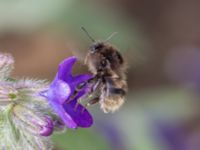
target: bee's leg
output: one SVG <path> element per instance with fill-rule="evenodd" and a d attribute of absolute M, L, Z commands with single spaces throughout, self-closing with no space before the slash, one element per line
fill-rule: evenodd
<path fill-rule="evenodd" d="M 85 106 L 85 108 L 84 106 L 81 112 L 83 113 L 86 108 L 99 102 L 100 98 L 98 97 L 100 96 L 96 97 L 88 101 L 88 102 Z"/>
<path fill-rule="evenodd" d="M 70 95 L 70 99 L 66 102 L 68 103 L 72 101 L 77 95 L 79 91 L 80 91 L 88 84 L 90 84 L 96 80 L 96 76 L 78 85 L 71 96 Z"/>
<path fill-rule="evenodd" d="M 88 83 L 89 82 L 83 82 L 83 83 L 76 87 L 73 93 L 70 97 L 68 101 L 66 102 L 69 103 L 77 96 L 78 92 L 82 90 L 84 86 L 85 87 Z"/>
<path fill-rule="evenodd" d="M 81 102 L 81 99 L 78 99 L 74 107 L 74 110 L 76 110 L 78 106 Z"/>
<path fill-rule="evenodd" d="M 100 98 L 98 97 L 100 96 L 96 97 L 88 101 L 88 104 L 87 102 L 86 107 L 88 107 L 95 104 L 99 102 Z"/>
<path fill-rule="evenodd" d="M 98 89 L 102 81 L 101 79 L 98 79 L 96 83 L 93 85 L 89 94 L 93 93 L 96 89 Z"/>
<path fill-rule="evenodd" d="M 89 98 L 87 97 L 94 92 L 98 87 L 99 89 L 100 83 L 101 85 L 101 80 L 99 79 L 93 86 L 92 84 L 91 91 L 89 91 L 85 96 L 84 94 L 83 99 L 85 98 Z M 89 107 L 89 106 L 98 102 L 99 100 L 98 101 L 99 97 L 96 97 L 90 100 L 89 101 L 85 106 L 85 107 Z M 82 99 L 83 98 L 79 99 L 78 98 L 76 105 L 75 104 L 75 109 L 77 109 L 79 103 L 80 104 Z"/>

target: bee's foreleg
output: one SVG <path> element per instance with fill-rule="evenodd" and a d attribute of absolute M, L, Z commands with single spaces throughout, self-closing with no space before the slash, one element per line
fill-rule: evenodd
<path fill-rule="evenodd" d="M 72 101 L 77 95 L 79 91 L 80 91 L 88 84 L 90 84 L 96 80 L 96 76 L 78 85 L 75 89 L 73 93 L 70 97 L 68 101 L 66 102 L 68 103 Z M 93 87 L 93 86 L 92 85 L 92 87 Z"/>

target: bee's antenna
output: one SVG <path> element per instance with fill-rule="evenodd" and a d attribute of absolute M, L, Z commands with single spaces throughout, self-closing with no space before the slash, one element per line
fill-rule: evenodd
<path fill-rule="evenodd" d="M 92 37 L 84 27 L 81 27 L 81 28 L 92 41 L 92 42 L 96 42 L 95 41 Z"/>
<path fill-rule="evenodd" d="M 104 41 L 106 42 L 110 40 L 111 38 L 117 34 L 118 34 L 118 32 L 114 32 Z"/>

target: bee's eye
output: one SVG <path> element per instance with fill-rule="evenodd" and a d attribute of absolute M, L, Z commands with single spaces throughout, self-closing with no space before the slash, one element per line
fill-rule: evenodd
<path fill-rule="evenodd" d="M 104 46 L 101 44 L 97 44 L 99 45 L 95 45 L 94 48 L 97 50 L 102 48 Z"/>
<path fill-rule="evenodd" d="M 96 51 L 101 49 L 103 46 L 102 44 L 97 44 L 95 45 L 94 45 L 91 47 L 91 51 L 93 52 L 97 52 Z"/>

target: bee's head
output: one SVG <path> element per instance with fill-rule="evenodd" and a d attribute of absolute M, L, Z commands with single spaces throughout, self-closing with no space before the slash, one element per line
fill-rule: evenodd
<path fill-rule="evenodd" d="M 96 42 L 90 46 L 90 52 L 93 53 L 101 51 L 101 50 L 104 46 L 104 43 L 102 42 Z"/>
<path fill-rule="evenodd" d="M 98 42 L 95 40 L 93 38 L 84 27 L 81 27 L 81 28 L 91 40 L 93 43 L 90 47 L 90 52 L 93 53 L 101 51 L 105 46 L 105 44 L 103 44 L 110 40 L 113 36 L 117 34 L 117 32 L 113 32 L 104 42 Z"/>

